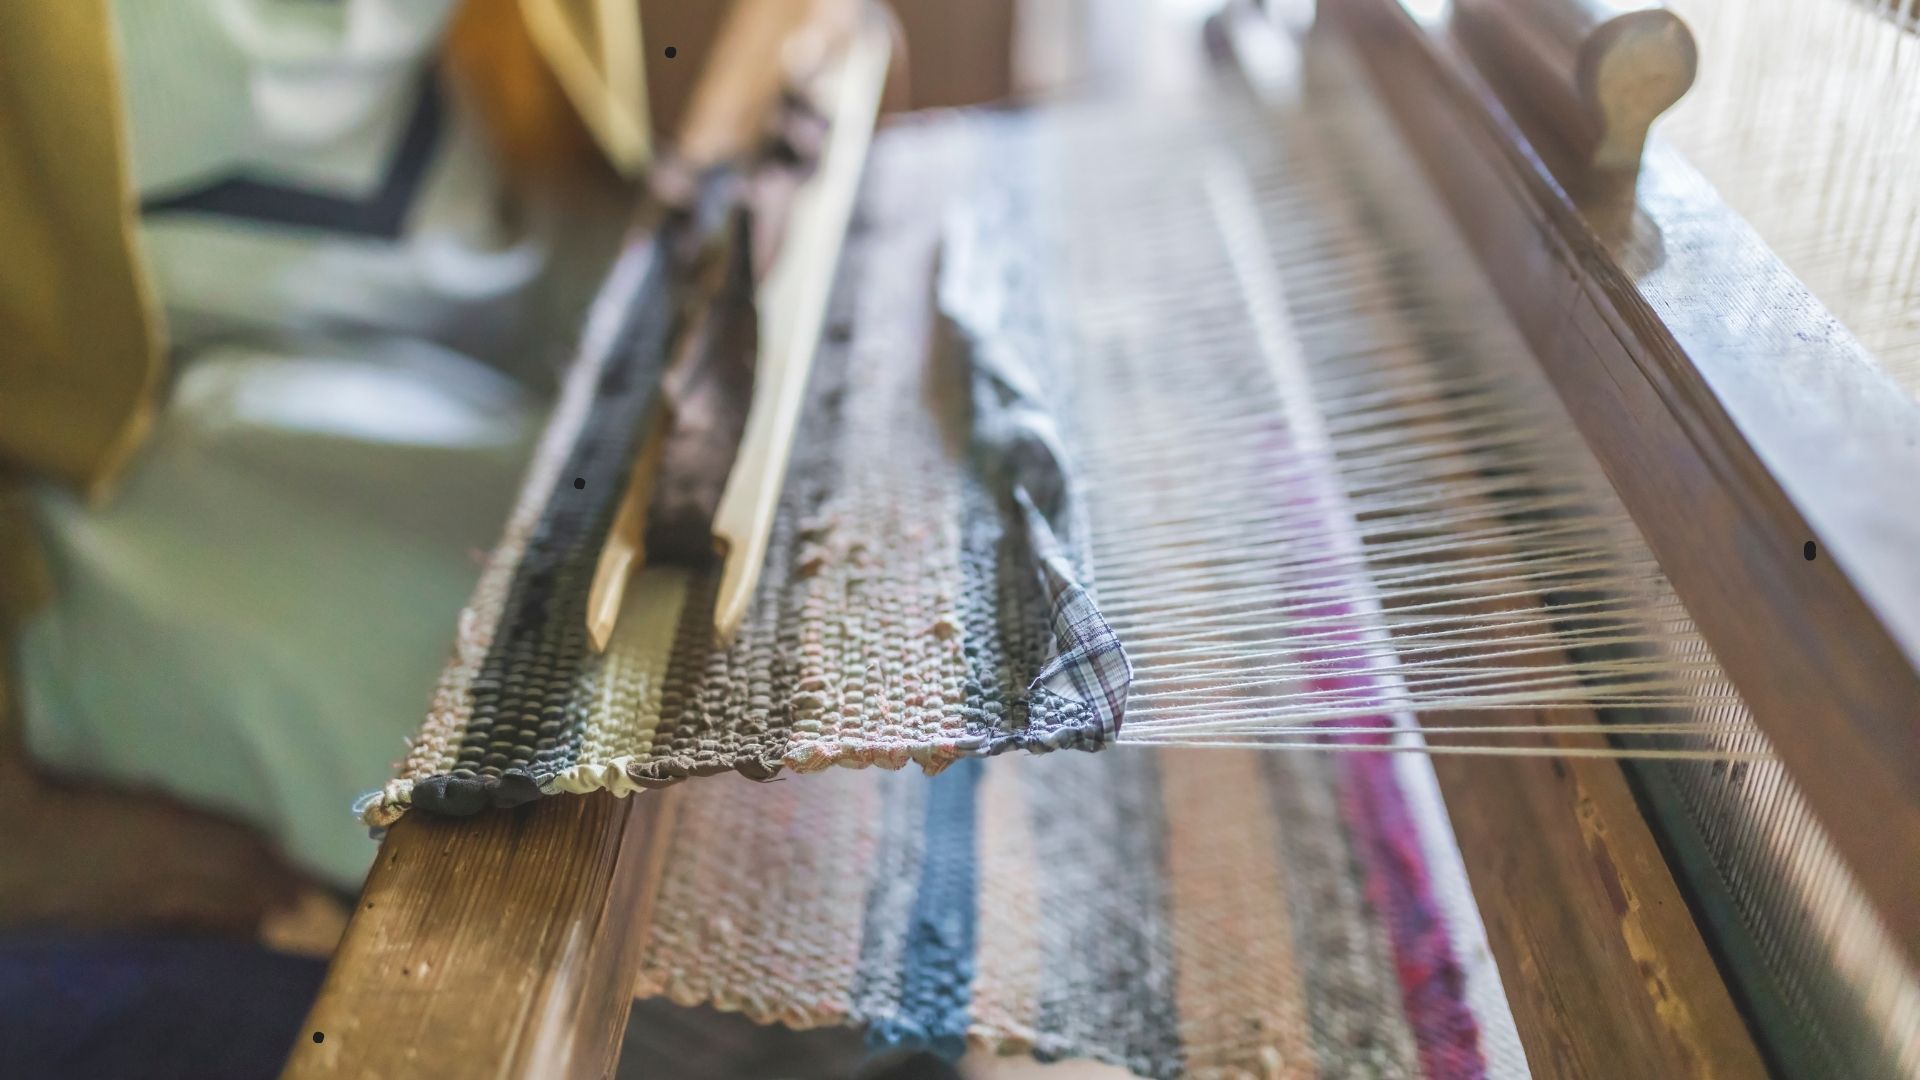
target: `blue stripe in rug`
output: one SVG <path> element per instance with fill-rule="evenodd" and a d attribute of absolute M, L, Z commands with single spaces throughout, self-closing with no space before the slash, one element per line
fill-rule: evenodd
<path fill-rule="evenodd" d="M 954 1061 L 964 1052 L 975 958 L 977 903 L 976 793 L 983 763 L 979 758 L 965 758 L 931 779 L 925 810 L 925 840 L 918 887 L 910 917 L 902 967 L 901 996 L 897 1013 L 871 1023 L 866 1039 L 874 1052 L 924 1048 Z"/>

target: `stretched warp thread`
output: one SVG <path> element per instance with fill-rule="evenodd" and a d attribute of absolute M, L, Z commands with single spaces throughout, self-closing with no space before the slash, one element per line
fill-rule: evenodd
<path fill-rule="evenodd" d="M 1035 168 L 1056 174 L 1041 218 L 1053 229 L 1078 345 L 1066 354 L 1084 438 L 1079 451 L 1103 611 L 1127 646 L 1135 671 L 1123 741 L 1335 750 L 1765 757 L 1764 749 L 1680 745 L 1676 737 L 1752 726 L 1699 708 L 1737 702 L 1689 622 L 1661 620 L 1671 590 L 1489 291 L 1455 269 L 1467 255 L 1414 206 L 1404 153 L 1368 168 L 1318 127 L 1362 121 L 1357 105 L 1332 91 L 1305 108 L 1270 115 L 1230 96 L 1155 110 L 1058 109 L 1034 144 Z M 1423 738 L 1355 741 L 1387 716 L 1419 714 Z M 1538 746 L 1543 732 L 1607 734 L 1614 744 Z"/>

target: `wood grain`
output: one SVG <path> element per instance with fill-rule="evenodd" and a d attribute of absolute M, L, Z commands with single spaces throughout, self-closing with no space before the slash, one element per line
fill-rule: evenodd
<path fill-rule="evenodd" d="M 714 624 L 721 641 L 730 639 L 745 616 L 766 551 L 832 289 L 833 278 L 853 210 L 886 84 L 893 43 L 890 27 L 874 18 L 854 33 L 820 77 L 821 108 L 831 123 L 816 171 L 793 193 L 778 249 L 753 298 L 759 323 L 751 402 L 734 461 L 712 518 L 712 536 L 724 559 L 715 601 Z"/>
<path fill-rule="evenodd" d="M 1441 27 L 1418 23 L 1394 0 L 1325 0 L 1321 18 L 1351 36 L 1462 231 L 1690 612 L 1908 958 L 1920 962 L 1920 543 L 1920 407 L 1898 390 L 1695 173 L 1656 142 L 1642 168 L 1638 192 L 1591 188 L 1578 204 L 1568 192 L 1579 178 L 1550 170 L 1553 148 L 1530 138 Z M 1803 559 L 1806 540 L 1818 540 L 1820 559 Z"/>
<path fill-rule="evenodd" d="M 533 1077 L 608 1075 L 612 1069 L 631 1002 L 644 926 L 652 904 L 678 789 L 663 789 L 621 800 L 605 793 L 542 799 L 520 808 L 457 820 L 412 813 L 396 824 L 386 839 L 284 1075 L 297 1078 L 450 1076 Z"/>
<path fill-rule="evenodd" d="M 734 0 L 712 44 L 712 54 L 690 94 L 675 142 L 675 154 L 695 170 L 746 156 L 766 134 L 773 107 L 796 75 L 804 76 L 820 67 L 826 57 L 860 28 L 862 7 L 856 0 Z"/>
<path fill-rule="evenodd" d="M 1594 758 L 1497 758 L 1436 755 L 1434 764 L 1469 878 L 1528 1060 L 1536 1074 L 1549 1077 L 1765 1077 L 1765 1070 L 1616 761 Z M 1520 715 L 1512 723 L 1591 722 L 1587 717 Z M 1550 741 L 1561 746 L 1602 746 L 1599 736 L 1560 736 Z"/>
<path fill-rule="evenodd" d="M 1764 1078 L 1767 1070 L 1617 760 L 1591 757 L 1545 758 L 1435 755 L 1432 760 L 1454 833 L 1528 1061 L 1537 1075 L 1552 1077 Z M 1498 722 L 1514 725 L 1588 725 L 1602 719 L 1590 710 L 1502 713 Z M 1514 738 L 1512 743 L 1561 750 L 1606 748 L 1604 735 L 1556 733 Z M 1488 723 L 1488 713 L 1462 712 L 1422 716 L 1428 727 Z M 1501 610 L 1538 610 L 1544 605 L 1537 598 L 1500 600 Z M 1542 668 L 1566 664 L 1559 654 L 1536 654 L 1523 660 Z"/>

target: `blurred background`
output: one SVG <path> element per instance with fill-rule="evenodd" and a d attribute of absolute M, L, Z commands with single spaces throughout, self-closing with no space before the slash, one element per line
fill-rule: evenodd
<path fill-rule="evenodd" d="M 254 1076 L 279 1071 L 375 849 L 348 805 L 384 777 L 421 717 L 485 551 L 494 542 L 584 314 L 670 132 L 676 131 L 729 4 L 720 0 L 65 0 L 0 4 L 0 417 L 0 1076 Z M 1918 64 L 1911 25 L 1850 0 L 1673 0 L 1701 42 L 1700 84 L 1661 128 L 1904 385 L 1920 393 L 1920 107 L 1890 93 Z M 1203 69 L 1202 26 L 1220 0 L 890 0 L 908 58 L 887 107 L 913 111 L 1084 94 L 1155 94 Z M 655 1002 L 637 1006 L 628 1040 L 651 1076 L 952 1076 L 934 1061 L 865 1062 L 857 1035 L 779 1033 Z M 964 1064 L 968 1075 L 1016 1076 L 1041 1066 Z M 1310 19 L 1310 0 L 1271 6 Z"/>
<path fill-rule="evenodd" d="M 716 0 L 79 0 L 0 7 L 0 342 L 0 956 L 0 1075 L 264 1077 L 283 1062 L 376 847 L 348 806 L 387 774 L 424 709 L 485 551 L 494 543 L 589 301 L 706 64 L 730 4 Z M 899 0 L 891 5 L 911 59 L 889 96 L 893 111 L 979 104 L 1158 76 L 1140 56 L 1188 57 L 1207 3 Z M 948 1075 L 935 1063 L 866 1063 L 856 1036 L 791 1036 L 656 1004 L 636 1009 L 634 1046 L 652 1048 L 650 1075 L 727 1076 Z"/>

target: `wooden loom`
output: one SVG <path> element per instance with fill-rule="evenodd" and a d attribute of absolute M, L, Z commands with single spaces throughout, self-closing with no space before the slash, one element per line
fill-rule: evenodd
<path fill-rule="evenodd" d="M 1660 12 L 1591 0 L 1460 0 L 1451 11 L 1400 0 L 1322 0 L 1317 33 L 1341 36 L 1355 52 L 1650 546 L 1908 962 L 1920 960 L 1920 590 L 1920 406 L 1885 380 L 1763 245 L 1671 149 L 1645 142 L 1647 124 L 1688 86 L 1695 60 L 1686 30 Z M 642 943 L 636 930 L 656 882 L 677 788 L 622 801 L 603 795 L 557 799 L 460 822 L 410 815 L 388 835 L 307 1027 L 288 1067 L 291 1075 L 410 1075 L 416 1061 L 495 1061 L 499 1075 L 603 1074 L 616 1058 Z M 1628 765 L 1603 758 L 1435 758 L 1435 768 L 1530 1062 L 1540 1075 L 1758 1076 L 1781 1063 L 1757 1047 L 1696 893 Z M 771 35 L 743 4 L 735 30 L 708 80 L 718 98 L 761 71 Z M 1217 24 L 1250 79 L 1272 78 L 1274 24 L 1258 8 L 1233 6 Z M 1601 735 L 1545 736 L 1564 748 L 1605 745 Z"/>

